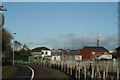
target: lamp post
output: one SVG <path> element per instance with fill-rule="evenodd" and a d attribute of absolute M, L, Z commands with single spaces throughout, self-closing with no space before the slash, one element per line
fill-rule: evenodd
<path fill-rule="evenodd" d="M 2 28 L 5 22 L 4 16 L 1 12 L 3 11 L 7 11 L 8 10 L 4 8 L 3 5 L 0 5 L 0 40 L 0 44 L 2 44 Z M 2 57 L 1 59 L 2 55 L 2 45 L 0 45 L 0 65 L 2 65 Z M 2 71 L 2 67 L 0 67 L 0 74 L 2 74 L 1 69 Z M 2 79 L 2 75 L 0 75 L 0 80 Z"/>
<path fill-rule="evenodd" d="M 14 65 L 14 53 L 15 49 L 14 51 L 15 44 L 14 41 L 16 40 L 13 40 L 13 67 Z M 13 33 L 14 36 L 16 33 Z"/>
<path fill-rule="evenodd" d="M 4 16 L 1 12 L 0 14 L 0 21 L 1 19 L 0 24 L 0 28 L 2 28 L 4 24 L 5 20 Z M 7 9 L 3 7 L 5 6 L 1 5 L 0 6 L 0 11 L 7 11 Z"/>

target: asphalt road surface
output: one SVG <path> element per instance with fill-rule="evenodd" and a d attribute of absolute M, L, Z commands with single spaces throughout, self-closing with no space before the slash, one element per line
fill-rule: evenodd
<path fill-rule="evenodd" d="M 33 80 L 75 80 L 73 78 L 63 72 L 60 71 L 55 69 L 41 66 L 35 65 L 29 65 L 31 64 L 27 65 L 26 64 L 24 65 L 17 65 L 15 66 L 19 69 L 10 77 L 12 78 L 6 79 L 1 79 L 4 80 L 31 80 L 32 71 L 27 67 L 24 66 L 28 66 L 31 67 L 34 71 L 35 75 L 34 73 L 34 77 Z"/>
<path fill-rule="evenodd" d="M 34 79 L 32 80 L 74 80 L 74 79 L 63 72 L 62 72 L 58 70 L 46 67 L 35 65 L 28 65 L 34 70 L 35 74 Z"/>

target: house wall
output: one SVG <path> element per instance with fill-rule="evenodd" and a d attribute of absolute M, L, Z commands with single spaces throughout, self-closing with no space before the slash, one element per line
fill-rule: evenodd
<path fill-rule="evenodd" d="M 77 61 L 82 60 L 82 55 L 75 55 L 75 60 Z"/>
<path fill-rule="evenodd" d="M 84 47 L 80 52 L 82 56 L 82 60 L 94 60 L 92 53 L 92 51 L 91 51 L 86 47 Z"/>
<path fill-rule="evenodd" d="M 94 57 L 98 55 L 106 55 L 110 53 L 108 52 L 101 51 L 99 52 L 94 52 L 90 50 L 86 47 L 84 47 L 80 52 L 82 56 L 82 60 L 94 60 Z"/>
<path fill-rule="evenodd" d="M 42 50 L 41 53 L 42 51 L 42 55 L 47 56 L 51 56 L 51 51 L 49 50 Z"/>
<path fill-rule="evenodd" d="M 61 60 L 64 61 L 74 61 L 75 59 L 75 55 L 61 55 Z"/>
<path fill-rule="evenodd" d="M 60 56 L 52 56 L 52 60 L 61 60 Z"/>
<path fill-rule="evenodd" d="M 41 52 L 31 52 L 32 56 L 37 57 L 42 57 L 42 56 Z"/>
<path fill-rule="evenodd" d="M 43 50 L 40 52 L 34 52 L 30 53 L 32 54 L 32 56 L 36 57 L 40 57 L 45 56 L 43 57 L 50 56 L 51 56 L 51 51 L 49 50 Z"/>

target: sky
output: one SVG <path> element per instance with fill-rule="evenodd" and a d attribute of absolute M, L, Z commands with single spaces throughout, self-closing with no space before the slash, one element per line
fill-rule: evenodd
<path fill-rule="evenodd" d="M 67 49 L 79 49 L 83 47 L 84 45 L 91 46 L 96 46 L 96 42 L 99 34 L 100 44 L 100 46 L 103 46 L 109 50 L 112 50 L 116 48 L 118 42 L 117 37 L 118 33 L 117 20 L 117 2 L 4 2 L 3 4 L 6 9 L 7 7 L 7 11 L 2 13 L 5 15 L 5 23 L 4 27 L 11 33 L 17 32 L 15 36 L 14 34 L 14 39 L 19 41 L 23 44 L 27 44 L 30 49 L 37 47 L 45 46 L 51 49 L 58 49 L 62 48 Z"/>

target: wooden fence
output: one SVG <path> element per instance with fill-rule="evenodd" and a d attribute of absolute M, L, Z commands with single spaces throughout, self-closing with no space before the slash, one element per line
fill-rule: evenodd
<path fill-rule="evenodd" d="M 100 71 L 99 66 L 98 64 L 94 65 L 91 63 L 89 65 L 85 63 L 79 64 L 81 63 L 75 62 L 70 62 L 60 61 L 44 60 L 37 60 L 33 62 L 28 62 L 18 61 L 15 63 L 21 63 L 34 64 L 46 67 L 50 67 L 56 69 L 65 73 L 78 80 L 97 80 L 101 79 L 106 80 L 119 80 L 120 73 L 119 72 L 119 67 L 116 69 L 116 73 L 112 74 L 114 73 L 109 73 L 109 66 L 105 66 L 107 67 L 102 71 Z"/>

